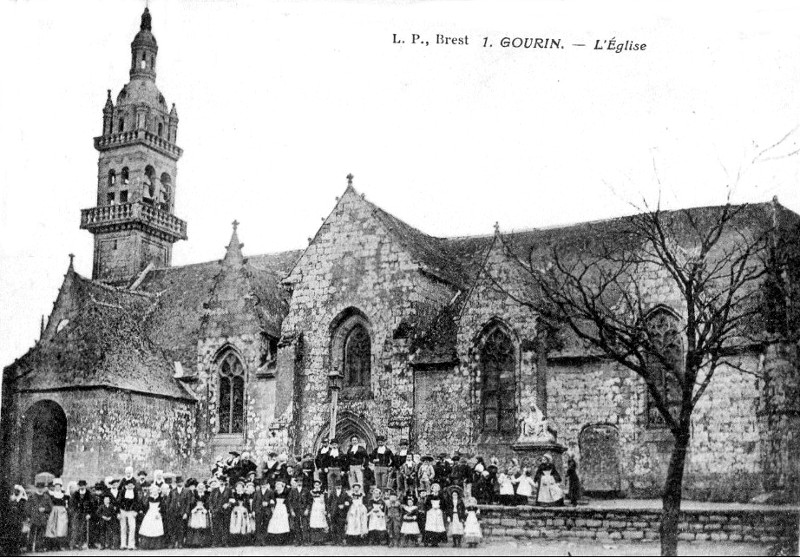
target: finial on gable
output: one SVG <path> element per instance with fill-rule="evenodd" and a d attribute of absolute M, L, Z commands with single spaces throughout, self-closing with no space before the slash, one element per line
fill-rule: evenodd
<path fill-rule="evenodd" d="M 234 220 L 232 223 L 233 231 L 236 232 L 240 223 L 239 224 L 238 220 Z"/>
<path fill-rule="evenodd" d="M 499 221 L 496 221 L 494 225 L 494 231 L 495 235 L 497 235 L 501 232 L 500 231 Z"/>
<path fill-rule="evenodd" d="M 73 268 L 75 255 L 72 253 L 71 253 L 67 256 L 69 256 L 69 270 L 72 270 Z"/>
<path fill-rule="evenodd" d="M 348 187 L 352 187 L 353 185 L 353 181 L 354 175 L 351 173 L 349 173 L 346 177 L 347 179 Z"/>

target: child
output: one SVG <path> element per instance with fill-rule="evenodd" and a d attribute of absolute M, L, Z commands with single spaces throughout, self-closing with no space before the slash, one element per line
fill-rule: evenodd
<path fill-rule="evenodd" d="M 451 519 L 449 529 L 449 534 L 451 535 L 453 547 L 460 547 L 465 531 L 464 523 L 467 517 L 463 500 L 462 500 L 460 491 L 453 489 L 451 497 Z"/>
<path fill-rule="evenodd" d="M 505 506 L 516 505 L 514 498 L 514 488 L 512 480 L 506 471 L 498 475 L 499 496 L 498 497 L 499 504 Z"/>
<path fill-rule="evenodd" d="M 99 533 L 100 537 L 101 549 L 113 549 L 115 542 L 115 521 L 117 513 L 117 507 L 112 501 L 111 494 L 107 492 L 103 496 L 102 504 L 98 510 L 98 514 L 100 526 Z"/>
<path fill-rule="evenodd" d="M 470 548 L 474 548 L 482 540 L 482 534 L 479 522 L 477 517 L 480 512 L 478 508 L 477 501 L 474 497 L 470 497 L 467 501 L 466 507 L 467 517 L 465 523 L 464 534 L 467 545 Z"/>
<path fill-rule="evenodd" d="M 373 491 L 373 497 L 370 503 L 368 514 L 368 539 L 372 545 L 385 545 L 387 540 L 387 529 L 385 508 L 385 504 L 382 499 L 382 491 L 376 487 Z"/>
<path fill-rule="evenodd" d="M 328 504 L 325 492 L 322 489 L 322 481 L 319 479 L 313 482 L 314 489 L 311 491 L 312 503 L 309 522 L 310 531 L 309 538 L 311 544 L 316 545 L 322 544 L 325 540 L 328 529 L 329 528 L 326 516 L 327 504 Z"/>
<path fill-rule="evenodd" d="M 424 490 L 425 492 L 429 492 L 431 488 L 431 484 L 435 476 L 435 471 L 432 463 L 433 459 L 431 456 L 427 455 L 422 458 L 422 462 L 418 470 L 418 479 L 420 490 Z"/>
<path fill-rule="evenodd" d="M 431 486 L 431 493 L 426 500 L 424 508 L 426 512 L 425 525 L 423 537 L 423 541 L 426 546 L 438 547 L 439 543 L 447 543 L 447 535 L 444 520 L 447 503 L 441 496 L 439 483 L 433 483 Z"/>
<path fill-rule="evenodd" d="M 400 467 L 398 472 L 399 482 L 398 496 L 408 493 L 415 494 L 417 487 L 415 471 L 416 467 L 412 454 L 408 453 L 405 457 L 405 462 Z"/>
<path fill-rule="evenodd" d="M 388 501 L 386 505 L 386 521 L 390 547 L 399 546 L 400 542 L 402 518 L 401 505 L 396 493 L 390 491 Z"/>
<path fill-rule="evenodd" d="M 570 455 L 568 459 L 567 469 L 568 495 L 571 502 L 572 506 L 577 506 L 580 498 L 580 482 L 577 471 L 577 463 L 574 456 Z"/>
<path fill-rule="evenodd" d="M 361 491 L 361 485 L 355 482 L 352 488 L 351 498 L 352 502 L 349 509 L 347 516 L 346 534 L 348 543 L 352 545 L 360 543 L 368 532 L 368 528 L 367 509 L 364 502 L 364 495 Z"/>
<path fill-rule="evenodd" d="M 426 490 L 421 489 L 419 493 L 419 498 L 417 501 L 417 505 L 418 509 L 417 518 L 418 527 L 421 535 L 424 532 L 426 517 L 425 505 L 427 500 L 428 495 Z"/>
<path fill-rule="evenodd" d="M 403 537 L 404 546 L 413 541 L 415 547 L 417 546 L 420 533 L 418 522 L 418 509 L 414 502 L 414 497 L 409 495 L 406 499 L 406 503 L 402 508 L 402 525 L 399 531 Z"/>
<path fill-rule="evenodd" d="M 517 501 L 519 505 L 527 505 L 530 501 L 533 495 L 535 484 L 530 474 L 530 468 L 525 468 L 519 479 L 516 490 L 517 496 Z"/>
<path fill-rule="evenodd" d="M 188 523 L 188 534 L 186 540 L 187 547 L 195 548 L 208 546 L 210 541 L 210 517 L 208 509 L 208 495 L 206 491 L 204 483 L 198 482 Z"/>

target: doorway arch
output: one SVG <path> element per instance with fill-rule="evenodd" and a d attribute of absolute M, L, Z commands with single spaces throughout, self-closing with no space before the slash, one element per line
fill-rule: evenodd
<path fill-rule="evenodd" d="M 32 481 L 37 473 L 48 472 L 58 477 L 63 474 L 67 427 L 67 417 L 61 406 L 53 400 L 43 400 L 35 403 L 29 407 L 22 417 L 25 428 L 25 437 L 27 464 L 27 477 Z"/>
<path fill-rule="evenodd" d="M 377 447 L 376 438 L 374 429 L 368 421 L 350 412 L 345 411 L 337 417 L 336 436 L 340 441 L 340 445 L 343 451 L 346 451 L 350 444 L 350 440 L 353 435 L 358 436 L 368 453 Z M 322 438 L 328 438 L 330 429 L 330 424 L 326 424 L 320 431 L 314 442 L 314 454 L 318 453 Z"/>

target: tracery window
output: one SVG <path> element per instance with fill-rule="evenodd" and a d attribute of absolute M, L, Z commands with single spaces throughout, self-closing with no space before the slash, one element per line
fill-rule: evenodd
<path fill-rule="evenodd" d="M 679 415 L 681 402 L 681 391 L 677 376 L 682 375 L 684 360 L 684 350 L 679 320 L 675 315 L 665 309 L 658 309 L 650 314 L 647 318 L 648 335 L 655 350 L 663 359 L 653 355 L 648 356 L 648 369 L 652 374 L 652 381 L 657 391 L 661 394 L 672 417 L 677 420 Z M 646 399 L 647 426 L 651 428 L 665 428 L 667 424 L 648 391 Z"/>
<path fill-rule="evenodd" d="M 234 352 L 228 352 L 219 364 L 219 395 L 218 412 L 219 434 L 234 434 L 243 432 L 244 422 L 244 370 L 240 360 Z"/>
<path fill-rule="evenodd" d="M 371 352 L 371 346 L 369 334 L 365 326 L 359 323 L 354 326 L 347 334 L 344 344 L 343 366 L 344 370 L 344 379 L 346 387 L 362 386 L 369 386 L 370 380 Z"/>
<path fill-rule="evenodd" d="M 516 389 L 515 374 L 516 364 L 515 349 L 512 339 L 501 328 L 496 328 L 488 334 L 480 351 L 480 365 L 482 374 L 481 395 L 481 404 L 483 428 L 484 432 L 516 433 Z"/>

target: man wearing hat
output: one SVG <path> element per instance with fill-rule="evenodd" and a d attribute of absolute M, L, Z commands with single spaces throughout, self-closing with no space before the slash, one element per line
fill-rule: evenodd
<path fill-rule="evenodd" d="M 92 496 L 87 489 L 87 482 L 84 480 L 78 480 L 78 489 L 72 496 L 69 501 L 69 510 L 71 517 L 71 522 L 72 528 L 70 546 L 71 549 L 87 549 L 89 542 L 89 525 L 95 506 Z"/>
<path fill-rule="evenodd" d="M 137 484 L 136 480 L 132 478 L 123 479 L 117 503 L 119 508 L 120 534 L 120 549 L 134 550 L 136 547 L 136 528 L 138 512 L 141 508 L 140 503 L 140 496 L 137 489 Z"/>
<path fill-rule="evenodd" d="M 444 451 L 438 455 L 436 463 L 434 465 L 434 482 L 439 484 L 442 489 L 449 485 L 449 479 L 451 471 L 451 468 L 449 464 L 446 460 L 448 456 Z"/>
<path fill-rule="evenodd" d="M 230 516 L 230 492 L 225 484 L 227 480 L 224 475 L 216 479 L 212 480 L 209 495 L 208 504 L 212 519 L 212 546 L 221 547 L 227 546 Z"/>
<path fill-rule="evenodd" d="M 167 544 L 168 548 L 182 548 L 184 544 L 188 519 L 193 502 L 192 496 L 189 490 L 185 488 L 183 476 L 179 474 L 174 477 L 175 483 L 175 489 L 170 492 L 166 502 L 166 526 Z"/>
<path fill-rule="evenodd" d="M 341 477 L 331 483 L 331 493 L 328 502 L 328 515 L 330 519 L 330 524 L 331 536 L 334 544 L 341 545 L 344 541 L 347 517 L 352 501 L 349 495 L 344 491 L 342 486 Z"/>
<path fill-rule="evenodd" d="M 361 445 L 360 440 L 355 434 L 351 438 L 351 444 L 347 454 L 347 462 L 349 486 L 352 488 L 354 484 L 364 485 L 364 478 L 363 473 L 364 469 L 368 464 L 369 457 L 364 446 Z"/>
<path fill-rule="evenodd" d="M 321 488 L 323 491 L 327 490 L 327 473 L 326 466 L 327 456 L 330 449 L 328 438 L 323 438 L 319 449 L 314 460 L 315 469 L 314 474 L 314 480 L 319 480 L 321 483 Z"/>
<path fill-rule="evenodd" d="M 376 440 L 377 446 L 372 452 L 370 456 L 370 460 L 374 466 L 375 486 L 382 490 L 390 487 L 390 474 L 394 459 L 394 454 L 386 445 L 386 440 L 385 436 L 379 435 Z"/>
<path fill-rule="evenodd" d="M 408 440 L 404 438 L 400 440 L 398 451 L 394 455 L 391 466 L 391 487 L 397 492 L 399 500 L 405 492 L 405 480 L 400 471 L 401 467 L 405 464 L 408 453 Z"/>
<path fill-rule="evenodd" d="M 329 490 L 333 490 L 337 481 L 341 484 L 342 478 L 342 472 L 347 468 L 347 456 L 341 453 L 339 447 L 339 442 L 337 438 L 330 439 L 330 447 L 324 459 L 323 465 L 323 469 L 325 473 L 326 481 L 326 485 Z"/>
<path fill-rule="evenodd" d="M 30 531 L 31 551 L 36 552 L 37 548 L 41 548 L 45 530 L 52 507 L 52 503 L 50 498 L 46 491 L 46 483 L 38 480 L 35 484 L 35 490 L 29 497 L 27 505 L 28 507 L 27 515 L 30 520 Z"/>

